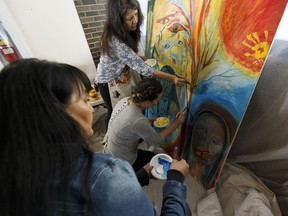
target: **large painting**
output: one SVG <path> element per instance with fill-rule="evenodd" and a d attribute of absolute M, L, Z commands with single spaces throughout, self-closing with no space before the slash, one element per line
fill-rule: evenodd
<path fill-rule="evenodd" d="M 161 80 L 164 90 L 162 99 L 157 106 L 146 111 L 146 116 L 164 116 L 173 121 L 177 113 L 182 110 L 186 110 L 187 118 L 184 124 L 168 137 L 162 147 L 174 158 L 184 157 L 190 165 L 190 173 L 206 190 L 214 187 L 249 102 L 271 46 L 276 31 L 288 0 L 260 0 L 256 1 L 244 0 L 149 0 L 148 6 L 145 55 L 156 59 L 160 70 L 172 74 L 183 76 L 191 83 L 181 87 L 177 87 L 166 81 Z"/>

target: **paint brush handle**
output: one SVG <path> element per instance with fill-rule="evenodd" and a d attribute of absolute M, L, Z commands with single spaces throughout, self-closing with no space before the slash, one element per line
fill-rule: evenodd
<path fill-rule="evenodd" d="M 181 112 L 182 113 L 185 115 L 186 115 L 187 107 L 184 107 L 181 111 L 177 113 L 177 114 L 172 122 L 173 122 L 177 119 Z"/>
<path fill-rule="evenodd" d="M 185 80 L 185 83 L 189 85 L 191 85 L 191 83 L 189 81 Z M 185 78 L 175 74 L 176 77 L 180 78 L 185 79 Z"/>

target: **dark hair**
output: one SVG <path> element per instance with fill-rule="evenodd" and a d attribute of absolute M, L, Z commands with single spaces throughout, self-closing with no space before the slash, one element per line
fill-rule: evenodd
<path fill-rule="evenodd" d="M 145 101 L 152 101 L 156 99 L 162 92 L 162 87 L 161 83 L 157 80 L 156 79 L 152 79 L 146 78 L 139 82 L 137 86 L 135 87 L 134 88 L 132 92 L 132 98 L 133 102 L 137 103 Z"/>
<path fill-rule="evenodd" d="M 52 180 L 57 170 L 70 163 L 73 159 L 84 151 L 83 145 L 84 141 L 80 128 L 77 122 L 65 112 L 65 108 L 69 105 L 72 93 L 78 90 L 79 96 L 82 91 L 87 91 L 91 85 L 89 79 L 84 72 L 70 65 L 57 63 L 34 59 L 24 59 L 13 62 L 4 68 L 0 73 L 0 143 L 1 147 L 0 156 L 0 202 L 1 216 L 22 215 L 43 215 L 47 214 L 49 206 L 50 186 Z"/>
<path fill-rule="evenodd" d="M 111 55 L 110 52 L 112 36 L 114 36 L 131 48 L 134 52 L 138 53 L 138 44 L 141 38 L 141 34 L 140 27 L 142 24 L 144 19 L 139 2 L 136 0 L 108 0 L 107 7 L 107 20 L 105 24 L 104 29 L 101 40 L 101 50 L 103 54 Z M 127 30 L 125 22 L 125 15 L 128 9 L 138 9 L 138 21 L 136 30 L 131 32 Z"/>

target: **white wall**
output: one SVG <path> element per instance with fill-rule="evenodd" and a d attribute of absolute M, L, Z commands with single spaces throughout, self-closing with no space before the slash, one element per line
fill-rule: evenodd
<path fill-rule="evenodd" d="M 276 33 L 275 36 L 276 39 L 286 40 L 287 42 L 288 38 L 288 30 L 287 26 L 288 20 L 288 4 L 287 4 L 283 15 Z"/>
<path fill-rule="evenodd" d="M 23 57 L 34 57 L 72 64 L 83 70 L 91 79 L 95 77 L 96 70 L 89 47 L 78 16 L 73 0 L 0 0 L 0 19 L 12 38 Z"/>
<path fill-rule="evenodd" d="M 139 0 L 140 5 L 142 13 L 143 13 L 144 17 L 143 25 L 141 26 L 141 30 L 142 34 L 146 35 L 146 31 L 147 19 L 147 14 L 148 0 Z"/>
<path fill-rule="evenodd" d="M 141 39 L 139 47 L 139 51 L 138 54 L 141 55 L 145 55 L 145 47 L 146 33 L 147 17 L 147 12 L 148 0 L 139 0 L 140 5 L 141 9 L 142 12 L 144 16 L 144 20 L 142 26 L 140 28 L 142 34 L 141 35 Z"/>

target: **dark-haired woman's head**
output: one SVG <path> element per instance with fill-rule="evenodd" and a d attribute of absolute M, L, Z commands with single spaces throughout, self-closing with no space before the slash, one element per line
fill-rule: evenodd
<path fill-rule="evenodd" d="M 87 92 L 91 86 L 89 79 L 86 74 L 77 68 L 67 64 L 63 64 L 34 59 L 23 59 L 11 63 L 0 72 L 0 141 L 1 145 L 0 158 L 0 189 L 3 196 L 0 196 L 0 202 L 2 207 L 8 207 L 2 211 L 3 215 L 41 215 L 48 202 L 50 190 L 48 185 L 57 170 L 68 164 L 76 157 L 83 153 L 85 141 L 88 135 L 92 133 L 92 127 L 93 109 L 87 101 Z"/>
<path fill-rule="evenodd" d="M 35 59 L 24 59 L 12 63 L 3 69 L 0 75 L 1 79 L 0 80 L 1 85 L 0 90 L 0 94 L 3 99 L 0 103 L 2 109 L 18 117 L 21 123 L 28 124 L 34 121 L 41 121 L 41 118 L 50 118 L 50 123 L 57 116 L 60 114 L 63 116 L 67 115 L 67 111 L 72 103 L 81 100 L 84 94 L 88 96 L 88 92 L 91 88 L 91 84 L 89 79 L 86 74 L 74 66 L 62 63 L 51 62 Z M 31 119 L 28 121 L 21 121 L 22 118 Z M 18 106 L 22 108 L 20 113 L 20 109 L 16 109 Z M 58 119 L 58 124 L 62 124 L 61 123 Z M 9 105 L 11 109 L 7 109 Z M 42 125 L 47 123 L 45 121 Z"/>
<path fill-rule="evenodd" d="M 140 5 L 137 0 L 108 0 L 107 9 L 107 19 L 102 37 L 102 52 L 109 55 L 111 42 L 111 37 L 115 36 L 136 52 L 138 52 L 138 44 L 140 40 L 141 36 L 141 32 L 140 27 L 143 23 L 144 17 L 142 13 Z"/>
<path fill-rule="evenodd" d="M 139 29 L 143 22 L 143 14 L 142 14 L 139 2 L 136 0 L 122 0 L 122 5 L 121 9 L 122 9 L 120 14 L 122 22 L 123 22 L 126 28 L 130 33 Z"/>
<path fill-rule="evenodd" d="M 120 26 L 122 26 L 127 29 L 125 30 L 132 31 L 136 31 L 136 29 L 140 29 L 141 24 L 142 26 L 144 16 L 143 16 L 139 2 L 136 0 L 108 0 L 107 11 L 108 18 L 109 22 L 113 27 L 116 23 L 117 26 L 114 27 L 121 28 Z M 136 13 L 134 14 L 135 16 L 128 17 L 128 14 L 132 12 L 130 11 L 135 11 Z M 131 25 L 132 23 L 135 28 L 131 29 Z"/>
<path fill-rule="evenodd" d="M 155 105 L 158 103 L 162 95 L 162 88 L 161 84 L 158 80 L 154 79 L 145 79 L 141 81 L 140 81 L 136 87 L 135 86 L 132 92 L 132 99 L 134 103 L 139 103 L 143 102 L 148 101 L 154 104 Z"/>

